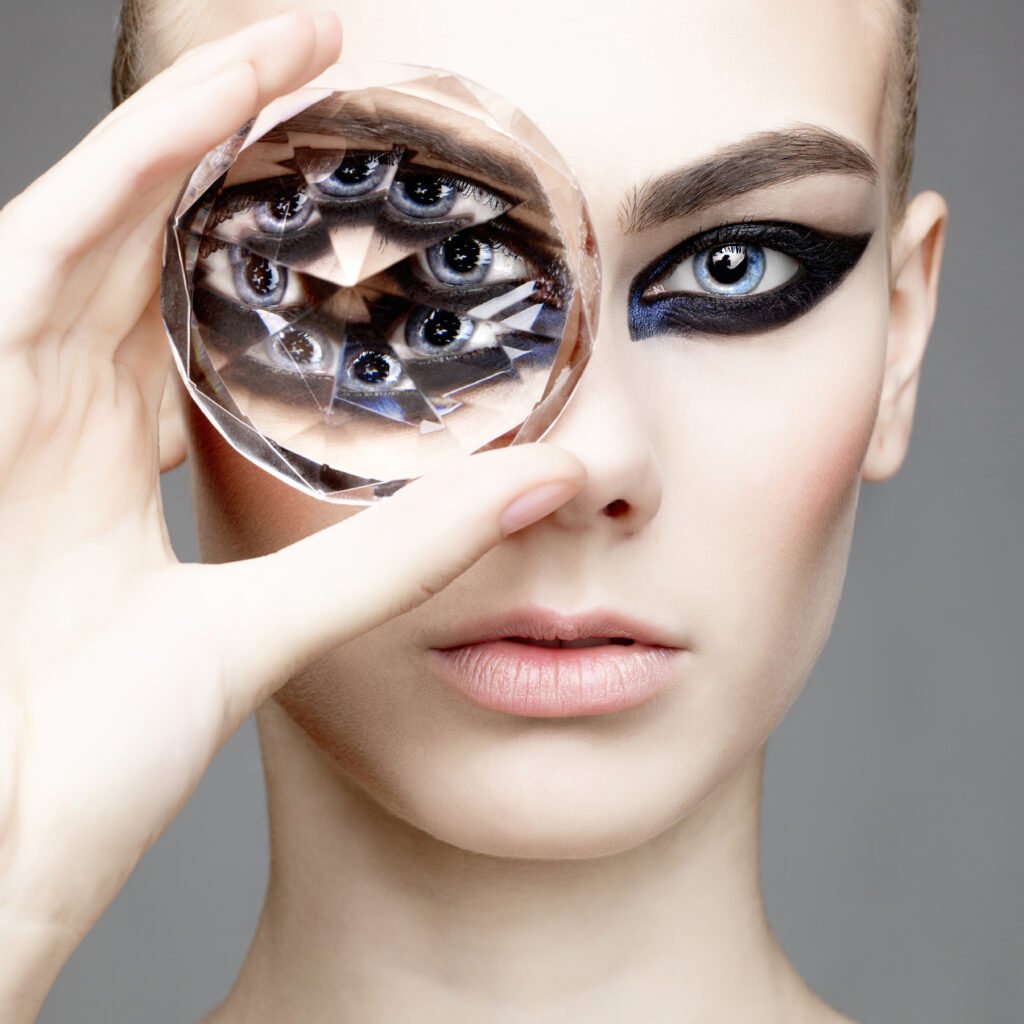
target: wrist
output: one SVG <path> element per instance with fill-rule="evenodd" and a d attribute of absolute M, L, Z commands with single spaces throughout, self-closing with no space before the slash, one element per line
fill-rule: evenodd
<path fill-rule="evenodd" d="M 35 1021 L 43 1004 L 59 973 L 80 941 L 81 936 L 69 929 L 51 923 L 19 918 L 0 908 L 0 1018 L 7 1024 L 30 1024 Z"/>

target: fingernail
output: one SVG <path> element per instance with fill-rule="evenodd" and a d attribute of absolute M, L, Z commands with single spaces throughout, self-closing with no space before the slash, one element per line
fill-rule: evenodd
<path fill-rule="evenodd" d="M 579 488 L 576 483 L 561 481 L 543 485 L 517 498 L 506 507 L 500 518 L 500 526 L 505 536 L 512 534 L 541 519 L 561 506 L 578 492 Z"/>
<path fill-rule="evenodd" d="M 336 27 L 340 27 L 340 16 L 334 11 L 327 10 L 314 13 L 313 17 L 318 30 L 323 31 L 327 29 L 332 29 Z"/>

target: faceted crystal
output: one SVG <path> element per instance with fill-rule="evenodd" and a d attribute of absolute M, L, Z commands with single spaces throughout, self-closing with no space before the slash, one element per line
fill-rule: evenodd
<path fill-rule="evenodd" d="M 305 88 L 276 101 L 202 161 L 185 185 L 168 227 L 162 288 L 163 317 L 182 378 L 200 408 L 235 449 L 282 480 L 324 500 L 363 504 L 393 492 L 402 483 L 473 451 L 538 439 L 551 427 L 578 381 L 592 348 L 600 289 L 596 244 L 580 191 L 562 158 L 523 113 L 474 82 L 436 69 L 341 62 Z"/>

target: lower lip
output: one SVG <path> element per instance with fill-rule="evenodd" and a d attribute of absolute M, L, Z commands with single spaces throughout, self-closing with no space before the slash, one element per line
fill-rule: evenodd
<path fill-rule="evenodd" d="M 439 661 L 444 678 L 472 702 L 492 710 L 533 717 L 563 717 L 604 714 L 631 708 L 649 701 L 668 685 L 683 650 L 639 644 L 627 645 L 612 644 L 581 648 L 553 648 L 502 640 L 496 640 L 432 652 Z"/>

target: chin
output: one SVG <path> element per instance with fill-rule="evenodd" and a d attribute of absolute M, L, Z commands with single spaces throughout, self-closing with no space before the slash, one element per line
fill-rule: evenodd
<path fill-rule="evenodd" d="M 397 801 L 394 794 L 372 794 L 385 797 L 385 809 L 439 842 L 478 855 L 526 860 L 585 860 L 617 855 L 642 846 L 685 822 L 697 828 L 703 810 L 730 793 L 748 774 L 740 770 L 748 759 L 741 755 L 706 766 L 676 764 L 674 773 L 652 777 L 638 765 L 624 776 L 611 764 L 602 771 L 595 758 L 588 765 L 523 760 L 523 770 L 514 779 L 506 776 L 507 760 L 490 772 L 472 777 L 459 773 L 437 786 L 408 788 Z"/>
<path fill-rule="evenodd" d="M 685 821 L 699 822 L 701 810 L 726 795 L 749 774 L 742 770 L 751 755 L 762 749 L 766 732 L 751 719 L 740 729 L 734 716 L 703 720 L 684 687 L 673 687 L 646 705 L 613 715 L 554 719 L 522 718 L 483 711 L 463 701 L 408 700 L 417 684 L 407 680 L 394 690 L 386 677 L 375 679 L 377 687 L 344 684 L 331 672 L 333 694 L 347 690 L 347 699 L 328 710 L 313 680 L 284 688 L 275 700 L 318 750 L 320 770 L 329 764 L 343 796 L 343 816 L 352 813 L 352 797 L 387 830 L 397 826 L 405 841 L 431 840 L 480 856 L 540 861 L 593 859 L 619 854 L 641 846 Z M 275 762 L 293 757 L 293 751 L 283 748 Z"/>

